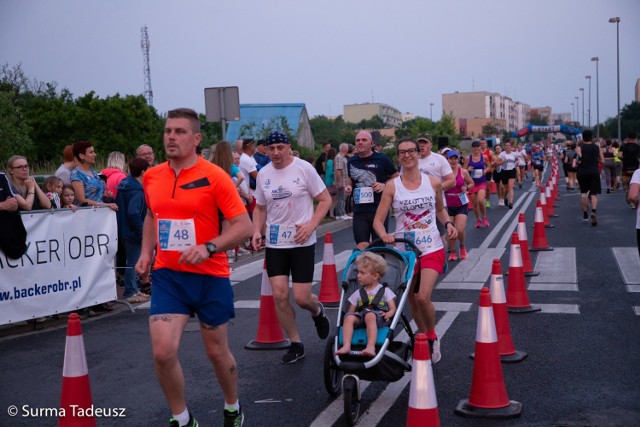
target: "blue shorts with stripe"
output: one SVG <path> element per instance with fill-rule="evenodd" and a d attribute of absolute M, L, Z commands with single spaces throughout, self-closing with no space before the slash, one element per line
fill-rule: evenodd
<path fill-rule="evenodd" d="M 165 268 L 153 270 L 153 290 L 151 304 L 150 315 L 165 314 L 181 314 L 190 315 L 197 314 L 199 321 L 210 326 L 218 326 L 226 323 L 235 316 L 233 290 L 229 278 L 225 278 L 188 272 L 178 272 Z"/>

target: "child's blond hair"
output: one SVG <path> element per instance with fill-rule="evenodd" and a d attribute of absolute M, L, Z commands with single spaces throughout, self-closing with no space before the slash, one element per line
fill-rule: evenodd
<path fill-rule="evenodd" d="M 368 269 L 374 273 L 379 274 L 381 278 L 384 276 L 387 270 L 387 266 L 386 262 L 383 257 L 375 253 L 367 251 L 357 256 L 355 261 L 357 266 L 362 266 Z"/>

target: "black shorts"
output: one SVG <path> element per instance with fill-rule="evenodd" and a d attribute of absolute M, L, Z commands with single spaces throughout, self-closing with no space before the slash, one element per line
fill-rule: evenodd
<path fill-rule="evenodd" d="M 544 165 L 540 164 L 542 165 L 535 165 L 534 163 L 533 168 L 536 170 L 543 171 L 544 169 Z"/>
<path fill-rule="evenodd" d="M 599 175 L 578 175 L 577 177 L 581 193 L 584 194 L 589 193 L 592 195 L 596 195 L 601 193 L 601 184 Z"/>
<path fill-rule="evenodd" d="M 489 182 L 492 180 L 493 176 L 493 172 L 490 172 L 486 174 L 485 173 L 486 181 Z"/>
<path fill-rule="evenodd" d="M 450 217 L 454 217 L 458 215 L 468 215 L 469 207 L 468 203 L 463 205 L 454 207 L 448 206 L 447 205 L 448 214 Z"/>
<path fill-rule="evenodd" d="M 309 246 L 290 248 L 266 248 L 265 253 L 265 260 L 268 277 L 279 276 L 288 276 L 291 274 L 293 283 L 311 283 L 313 279 L 315 259 L 315 244 Z"/>
<path fill-rule="evenodd" d="M 507 185 L 509 180 L 512 179 L 516 179 L 517 175 L 516 169 L 512 169 L 514 170 L 503 170 L 500 175 L 500 178 L 503 185 Z"/>
<path fill-rule="evenodd" d="M 356 244 L 364 242 L 370 242 L 380 237 L 375 232 L 373 228 L 373 221 L 375 217 L 375 213 L 362 212 L 360 213 L 354 213 L 352 222 L 353 234 Z M 385 230 L 388 226 L 388 215 L 384 222 Z"/>
<path fill-rule="evenodd" d="M 498 184 L 502 182 L 502 176 L 504 172 L 505 171 L 501 171 L 499 172 L 493 172 L 493 179 L 496 184 Z"/>

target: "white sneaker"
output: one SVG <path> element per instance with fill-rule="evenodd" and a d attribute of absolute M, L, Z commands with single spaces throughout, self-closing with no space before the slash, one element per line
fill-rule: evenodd
<path fill-rule="evenodd" d="M 250 251 L 241 247 L 239 247 L 238 250 L 238 254 L 241 255 L 245 255 L 251 253 Z"/>
<path fill-rule="evenodd" d="M 498 206 L 505 206 L 504 201 L 505 200 L 499 200 Z"/>
<path fill-rule="evenodd" d="M 431 360 L 433 364 L 434 364 L 440 361 L 441 357 L 440 344 L 439 340 L 437 338 L 434 340 L 429 339 L 428 342 L 430 347 L 431 355 Z"/>
<path fill-rule="evenodd" d="M 348 215 L 344 215 L 340 218 L 346 220 L 352 220 L 353 218 L 353 217 Z"/>

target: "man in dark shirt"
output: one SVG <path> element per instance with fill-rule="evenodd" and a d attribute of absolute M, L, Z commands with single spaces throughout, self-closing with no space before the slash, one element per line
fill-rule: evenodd
<path fill-rule="evenodd" d="M 590 218 L 592 227 L 597 225 L 596 211 L 598 202 L 597 195 L 601 193 L 600 175 L 598 165 L 599 163 L 604 164 L 604 157 L 602 152 L 592 139 L 592 131 L 586 130 L 582 133 L 583 143 L 576 149 L 578 160 L 578 167 L 577 176 L 581 194 L 581 205 L 583 213 L 583 221 L 589 221 L 588 210 L 588 203 L 591 202 L 591 211 Z"/>
<path fill-rule="evenodd" d="M 377 208 L 380 202 L 381 195 L 387 181 L 398 176 L 396 169 L 391 161 L 386 155 L 372 150 L 372 138 L 370 133 L 366 131 L 359 131 L 356 137 L 356 154 L 348 160 L 348 184 L 345 188 L 345 194 L 350 195 L 353 191 L 353 233 L 358 249 L 362 250 L 366 248 L 371 240 L 378 237 L 373 228 L 373 222 Z M 385 221 L 385 229 L 387 226 L 387 221 Z"/>
<path fill-rule="evenodd" d="M 634 171 L 639 168 L 640 162 L 640 146 L 637 141 L 635 132 L 629 132 L 628 137 L 624 144 L 619 148 L 618 157 L 622 159 L 622 183 L 626 196 L 627 202 L 631 208 L 635 208 L 635 207 L 628 198 L 629 190 L 629 184 Z"/>

